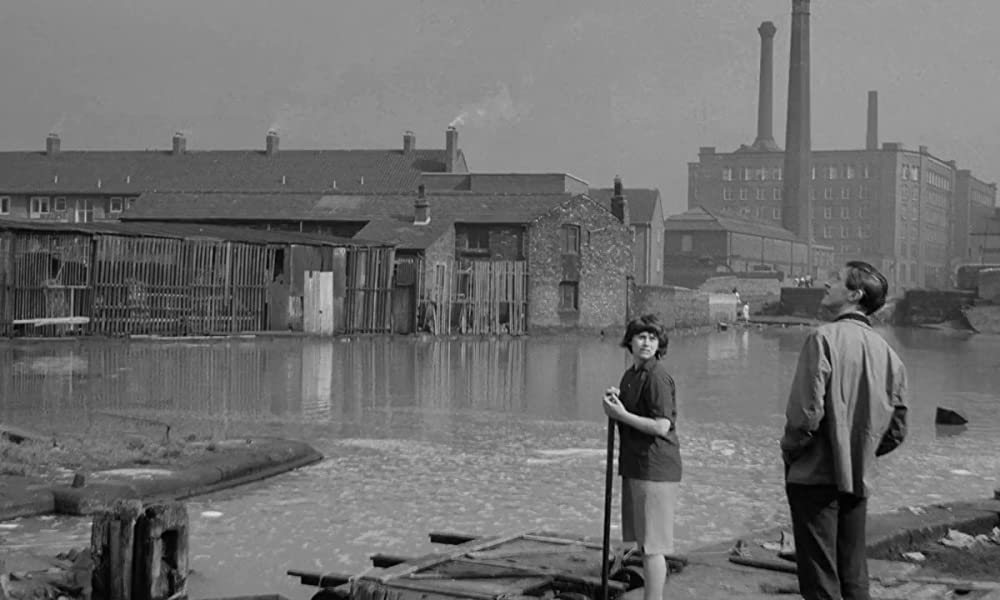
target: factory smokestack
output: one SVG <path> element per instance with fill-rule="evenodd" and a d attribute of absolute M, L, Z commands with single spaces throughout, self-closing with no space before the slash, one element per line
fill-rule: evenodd
<path fill-rule="evenodd" d="M 868 91 L 867 119 L 866 138 L 866 150 L 878 150 L 878 106 L 877 91 Z"/>
<path fill-rule="evenodd" d="M 792 16 L 790 42 L 790 53 L 783 191 L 782 226 L 808 242 L 807 262 L 808 274 L 812 274 L 812 253 L 811 202 L 808 194 L 811 144 L 810 119 L 810 103 L 809 0 L 792 0 Z"/>
<path fill-rule="evenodd" d="M 753 150 L 764 151 L 776 151 L 781 150 L 774 141 L 772 124 L 773 118 L 773 41 L 776 31 L 774 24 L 770 21 L 764 21 L 757 30 L 761 37 L 760 45 L 759 99 L 758 106 L 757 136 L 752 146 Z"/>

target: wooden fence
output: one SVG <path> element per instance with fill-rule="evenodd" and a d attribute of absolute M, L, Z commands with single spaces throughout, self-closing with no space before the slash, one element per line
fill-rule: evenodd
<path fill-rule="evenodd" d="M 105 335 L 155 334 L 182 335 L 260 330 L 266 328 L 267 291 L 275 249 L 268 246 L 225 241 L 189 240 L 59 232 L 55 233 L 23 233 L 0 235 L 0 335 L 48 336 L 72 333 L 95 333 Z"/>
<path fill-rule="evenodd" d="M 527 265 L 525 261 L 464 261 L 457 263 L 423 264 L 423 277 L 418 278 L 418 327 L 436 334 L 494 334 L 505 333 L 520 335 L 527 332 L 528 289 Z"/>

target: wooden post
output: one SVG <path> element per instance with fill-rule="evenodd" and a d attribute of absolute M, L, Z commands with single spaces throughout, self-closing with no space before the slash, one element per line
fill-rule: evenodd
<path fill-rule="evenodd" d="M 144 507 L 139 500 L 118 500 L 110 510 L 95 514 L 92 527 L 91 548 L 94 564 L 92 576 L 93 597 L 108 600 L 166 600 L 172 597 L 186 597 L 188 568 L 188 517 L 185 505 L 179 501 Z"/>
<path fill-rule="evenodd" d="M 136 522 L 142 512 L 142 503 L 137 500 L 119 500 L 114 503 L 110 510 L 95 514 L 93 518 L 91 541 L 91 550 L 93 561 L 92 583 L 93 597 L 108 600 L 129 600 L 132 596 L 134 533 Z"/>

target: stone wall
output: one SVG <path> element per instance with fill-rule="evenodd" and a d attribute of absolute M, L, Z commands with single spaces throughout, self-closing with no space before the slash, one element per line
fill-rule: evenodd
<path fill-rule="evenodd" d="M 616 330 L 624 326 L 626 313 L 627 279 L 631 274 L 632 258 L 632 233 L 606 209 L 587 197 L 579 196 L 572 198 L 532 224 L 528 234 L 529 292 L 529 330 L 573 328 Z M 578 255 L 563 253 L 562 225 L 574 225 L 580 228 L 580 251 Z M 576 310 L 560 308 L 560 284 L 564 282 L 577 285 L 578 305 Z"/>
<path fill-rule="evenodd" d="M 729 294 L 713 294 L 672 286 L 636 286 L 631 302 L 631 316 L 637 316 L 651 313 L 657 316 L 667 328 L 678 328 L 697 327 L 714 324 L 721 321 L 732 322 L 735 317 L 735 299 Z"/>

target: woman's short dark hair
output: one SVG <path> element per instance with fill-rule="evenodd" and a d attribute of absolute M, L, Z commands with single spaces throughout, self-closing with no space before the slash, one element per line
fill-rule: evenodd
<path fill-rule="evenodd" d="M 846 264 L 847 270 L 845 282 L 846 288 L 850 290 L 859 290 L 863 292 L 858 304 L 864 311 L 869 316 L 879 310 L 885 303 L 888 290 L 888 281 L 877 269 L 867 262 L 859 261 L 851 261 Z"/>
<path fill-rule="evenodd" d="M 626 328 L 625 333 L 620 345 L 631 353 L 631 343 L 633 338 L 637 335 L 643 333 L 652 333 L 658 339 L 658 347 L 655 358 L 659 358 L 666 354 L 669 341 L 666 330 L 655 315 L 649 314 L 632 319 L 628 324 Z"/>

